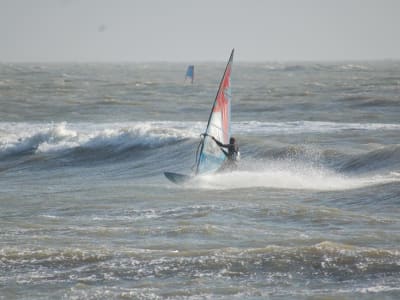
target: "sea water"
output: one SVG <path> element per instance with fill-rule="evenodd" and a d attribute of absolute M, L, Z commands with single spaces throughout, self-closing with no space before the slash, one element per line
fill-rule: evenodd
<path fill-rule="evenodd" d="M 164 170 L 191 174 L 200 137 L 204 131 L 224 68 L 224 62 L 195 64 L 196 76 L 194 84 L 183 81 L 187 65 L 178 63 L 118 64 L 0 64 L 0 299 L 390 299 L 399 299 L 400 292 L 400 61 L 377 62 L 285 63 L 234 63 L 232 74 L 232 133 L 238 140 L 242 158 L 237 171 L 199 177 L 182 186 L 171 183 L 163 175 Z"/>

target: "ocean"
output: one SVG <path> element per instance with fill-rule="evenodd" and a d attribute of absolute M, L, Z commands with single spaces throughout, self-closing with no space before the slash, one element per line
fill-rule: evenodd
<path fill-rule="evenodd" d="M 184 82 L 187 63 L 1 63 L 0 71 L 0 299 L 400 299 L 400 61 L 370 62 L 271 62 L 249 63 L 234 61 L 232 73 L 232 132 L 239 144 L 242 159 L 235 172 L 202 176 L 184 185 L 175 185 L 164 178 L 163 171 L 191 174 L 200 137 L 204 131 L 226 62 L 195 63 L 195 83 Z"/>

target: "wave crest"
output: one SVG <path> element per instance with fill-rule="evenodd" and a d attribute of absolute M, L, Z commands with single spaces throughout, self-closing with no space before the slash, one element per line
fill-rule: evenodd
<path fill-rule="evenodd" d="M 0 155 L 4 156 L 54 152 L 65 150 L 72 150 L 76 148 L 81 148 L 94 150 L 112 146 L 116 152 L 136 146 L 144 148 L 149 148 L 158 147 L 176 141 L 196 136 L 191 130 L 187 130 L 173 124 L 168 124 L 153 122 L 121 123 L 102 124 L 98 125 L 84 123 L 68 125 L 66 122 L 57 124 L 4 124 L 0 130 L 7 133 L 0 138 Z"/>

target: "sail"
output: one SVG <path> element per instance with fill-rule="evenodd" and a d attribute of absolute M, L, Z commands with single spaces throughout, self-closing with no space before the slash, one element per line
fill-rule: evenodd
<path fill-rule="evenodd" d="M 194 65 L 189 65 L 187 69 L 185 77 L 185 82 L 187 78 L 188 80 L 188 78 L 191 79 L 191 83 L 193 83 L 194 79 Z"/>
<path fill-rule="evenodd" d="M 209 118 L 203 141 L 201 145 L 200 152 L 198 156 L 196 168 L 196 174 L 201 174 L 217 171 L 225 161 L 226 157 L 219 146 L 212 140 L 211 135 L 224 144 L 228 144 L 230 137 L 231 98 L 231 72 L 234 50 L 233 48 L 223 76 L 220 83 L 219 87 Z"/>

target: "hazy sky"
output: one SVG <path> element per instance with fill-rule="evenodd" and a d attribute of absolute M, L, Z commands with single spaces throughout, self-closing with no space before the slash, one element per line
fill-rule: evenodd
<path fill-rule="evenodd" d="M 236 49 L 236 60 L 243 61 L 332 60 L 400 59 L 400 0 L 394 0 L 194 0 L 16 0 L 0 0 L 0 61 L 187 61 L 226 61 L 232 47 Z"/>

